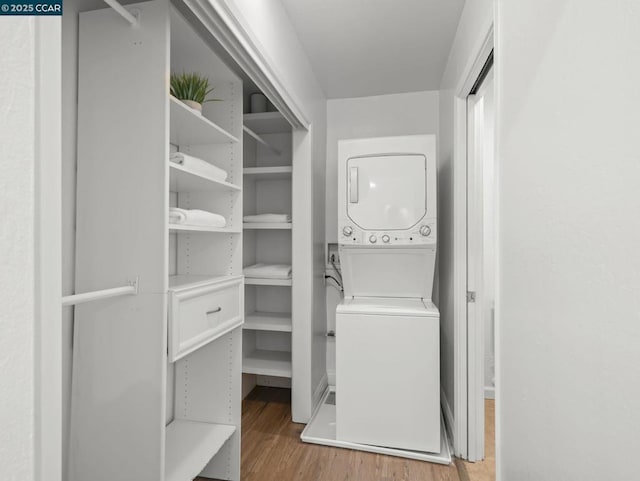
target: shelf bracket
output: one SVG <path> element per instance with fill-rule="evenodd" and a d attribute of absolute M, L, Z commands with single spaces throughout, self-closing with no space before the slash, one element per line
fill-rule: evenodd
<path fill-rule="evenodd" d="M 104 0 L 105 3 L 120 15 L 134 27 L 139 25 L 139 19 L 135 12 L 133 13 L 128 10 L 116 0 Z"/>
<path fill-rule="evenodd" d="M 91 301 L 126 295 L 137 295 L 139 288 L 139 279 L 137 276 L 135 280 L 131 281 L 125 286 L 88 292 L 66 296 L 62 297 L 62 307 L 74 305 Z"/>
<path fill-rule="evenodd" d="M 261 137 L 252 130 L 245 125 L 243 125 L 243 130 L 250 136 L 260 143 L 268 148 L 274 153 L 278 156 L 282 156 L 282 152 L 272 146 Z"/>

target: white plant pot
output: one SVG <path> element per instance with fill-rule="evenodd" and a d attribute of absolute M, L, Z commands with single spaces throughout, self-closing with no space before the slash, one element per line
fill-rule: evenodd
<path fill-rule="evenodd" d="M 194 110 L 199 114 L 202 114 L 202 104 L 191 100 L 181 100 L 183 103 L 189 107 Z"/>

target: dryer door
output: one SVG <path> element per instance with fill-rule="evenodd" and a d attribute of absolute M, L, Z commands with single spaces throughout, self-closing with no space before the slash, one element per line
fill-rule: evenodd
<path fill-rule="evenodd" d="M 348 159 L 346 164 L 347 188 L 347 211 L 349 219 L 361 228 L 367 230 L 405 230 L 414 226 L 426 215 L 426 159 L 424 155 L 416 154 L 389 155 L 354 157 Z"/>

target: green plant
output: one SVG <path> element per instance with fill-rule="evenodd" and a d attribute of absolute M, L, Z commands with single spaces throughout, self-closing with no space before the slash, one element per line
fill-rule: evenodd
<path fill-rule="evenodd" d="M 171 74 L 170 83 L 170 91 L 173 96 L 181 100 L 189 100 L 201 103 L 216 101 L 222 101 L 222 99 L 213 98 L 209 99 L 207 97 L 215 88 L 209 86 L 209 79 L 196 73 L 183 73 L 179 74 Z"/>

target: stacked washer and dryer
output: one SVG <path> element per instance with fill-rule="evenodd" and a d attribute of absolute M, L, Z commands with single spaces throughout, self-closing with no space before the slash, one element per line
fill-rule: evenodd
<path fill-rule="evenodd" d="M 431 135 L 341 140 L 338 145 L 338 233 L 340 259 L 344 288 L 344 299 L 336 309 L 336 378 L 334 410 L 320 406 L 301 438 L 306 441 L 441 462 L 450 462 L 449 448 L 441 422 L 440 398 L 439 313 L 432 300 L 437 238 L 436 139 Z"/>

